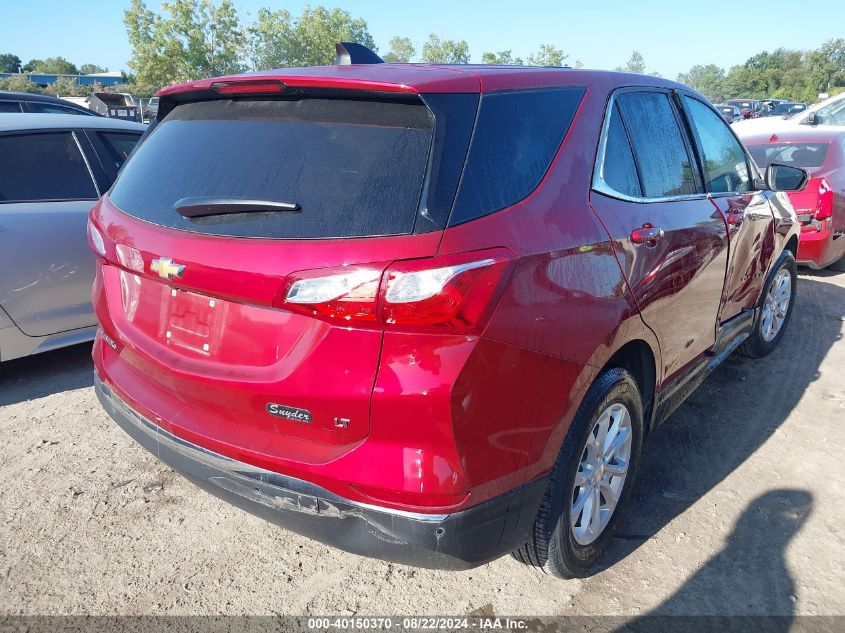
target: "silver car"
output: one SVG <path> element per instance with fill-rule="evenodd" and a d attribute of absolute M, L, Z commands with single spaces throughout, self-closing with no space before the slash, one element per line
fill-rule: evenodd
<path fill-rule="evenodd" d="M 104 118 L 57 114 L 0 114 L 0 362 L 94 339 L 96 321 L 91 304 L 91 292 L 94 275 L 94 259 L 88 247 L 86 227 L 88 212 L 98 197 L 110 187 L 124 161 L 146 128 L 141 124 Z"/>

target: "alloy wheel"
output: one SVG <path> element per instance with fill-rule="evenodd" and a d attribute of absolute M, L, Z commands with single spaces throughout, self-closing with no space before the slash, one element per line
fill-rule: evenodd
<path fill-rule="evenodd" d="M 765 342 L 771 342 L 779 333 L 787 317 L 792 291 L 792 279 L 788 269 L 782 268 L 776 275 L 769 287 L 763 306 L 761 324 L 761 335 Z"/>
<path fill-rule="evenodd" d="M 627 408 L 620 402 L 609 406 L 601 413 L 589 434 L 576 474 L 571 497 L 570 522 L 575 541 L 581 545 L 589 545 L 599 537 L 608 524 L 615 510 L 623 490 L 628 471 L 633 437 L 631 415 Z"/>

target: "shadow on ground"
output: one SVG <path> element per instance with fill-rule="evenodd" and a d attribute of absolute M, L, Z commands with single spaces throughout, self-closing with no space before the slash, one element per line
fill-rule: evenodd
<path fill-rule="evenodd" d="M 823 280 L 831 274 L 825 272 L 811 278 L 804 276 L 799 280 L 795 308 L 788 330 L 777 350 L 764 359 L 750 360 L 735 354 L 704 383 L 677 412 L 646 439 L 638 477 L 631 502 L 621 519 L 615 540 L 601 564 L 606 569 L 630 554 L 717 485 L 745 461 L 776 432 L 804 396 L 808 386 L 818 378 L 821 364 L 832 345 L 840 339 L 845 311 L 845 289 Z M 778 541 L 768 544 L 765 540 L 758 549 L 760 565 L 783 556 Z"/>
<path fill-rule="evenodd" d="M 40 398 L 64 391 L 93 386 L 93 366 L 91 356 L 91 344 L 83 344 L 10 361 L 0 363 L 0 406 L 10 405 L 18 402 Z"/>
<path fill-rule="evenodd" d="M 812 497 L 807 491 L 791 489 L 776 489 L 759 496 L 749 504 L 737 522 L 723 550 L 709 560 L 697 571 L 670 597 L 646 615 L 629 622 L 618 629 L 618 633 L 631 633 L 665 631 L 692 633 L 699 631 L 785 633 L 793 629 L 796 589 L 785 560 L 786 547 L 805 522 L 811 511 Z M 731 606 L 739 612 L 728 611 Z"/>

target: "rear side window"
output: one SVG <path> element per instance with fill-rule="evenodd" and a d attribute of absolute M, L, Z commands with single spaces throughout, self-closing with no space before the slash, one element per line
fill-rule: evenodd
<path fill-rule="evenodd" d="M 0 113 L 21 113 L 22 111 L 20 104 L 18 102 L 6 101 L 0 101 Z"/>
<path fill-rule="evenodd" d="M 0 202 L 52 201 L 61 200 L 96 199 L 98 194 L 85 161 L 71 132 L 56 132 L 0 136 Z"/>
<path fill-rule="evenodd" d="M 607 186 L 619 193 L 632 197 L 642 197 L 642 190 L 627 133 L 616 105 L 614 105 L 609 123 L 601 176 Z"/>
<path fill-rule="evenodd" d="M 649 91 L 645 92 L 625 92 L 617 96 L 616 101 L 629 134 L 640 173 L 643 193 L 646 198 L 672 197 L 697 193 L 692 162 L 668 93 Z"/>
<path fill-rule="evenodd" d="M 27 104 L 29 111 L 35 113 L 58 114 L 72 114 L 77 115 L 82 114 L 77 109 L 56 104 L 40 102 L 28 102 Z"/>
<path fill-rule="evenodd" d="M 103 159 L 108 160 L 115 173 L 121 167 L 126 160 L 140 138 L 139 134 L 120 133 L 108 132 L 98 132 L 97 135 L 102 142 L 107 154 Z"/>
<path fill-rule="evenodd" d="M 546 173 L 571 123 L 584 91 L 581 87 L 560 88 L 488 94 L 482 97 L 477 122 L 464 173 L 450 221 L 451 225 L 462 223 L 502 209 L 523 199 L 535 189 Z"/>
<path fill-rule="evenodd" d="M 738 141 L 722 118 L 698 100 L 684 96 L 683 100 L 688 111 L 701 154 L 705 188 L 708 193 L 748 192 L 751 186 L 746 155 Z"/>
<path fill-rule="evenodd" d="M 110 193 L 111 200 L 127 213 L 162 226 L 204 233 L 244 237 L 287 238 L 323 238 L 403 234 L 413 232 L 432 141 L 434 117 L 419 99 L 394 101 L 308 98 L 296 100 L 221 100 L 184 104 L 173 109 L 157 126 L 129 160 Z M 256 201 L 290 205 L 290 211 L 232 211 L 219 203 Z M 189 218 L 177 212 L 189 202 L 216 205 L 222 212 Z"/>

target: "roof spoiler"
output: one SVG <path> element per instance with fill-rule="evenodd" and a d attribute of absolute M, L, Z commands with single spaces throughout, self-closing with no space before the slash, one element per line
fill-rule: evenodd
<path fill-rule="evenodd" d="M 336 51 L 336 55 L 334 65 L 377 64 L 384 63 L 383 59 L 370 49 L 363 45 L 352 42 L 339 42 L 335 44 Z"/>

